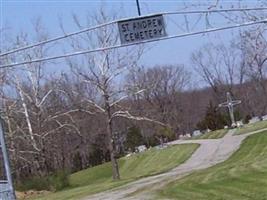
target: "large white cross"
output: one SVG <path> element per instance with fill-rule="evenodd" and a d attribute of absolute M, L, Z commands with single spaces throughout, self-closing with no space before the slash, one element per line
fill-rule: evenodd
<path fill-rule="evenodd" d="M 241 102 L 241 100 L 232 100 L 232 98 L 229 92 L 227 92 L 227 102 L 226 102 L 219 104 L 219 107 L 228 107 L 229 112 L 232 124 L 232 127 L 236 127 L 236 124 L 234 116 L 234 106 L 240 104 Z"/>

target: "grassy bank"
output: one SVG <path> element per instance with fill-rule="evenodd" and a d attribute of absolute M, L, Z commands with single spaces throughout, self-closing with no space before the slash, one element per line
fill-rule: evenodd
<path fill-rule="evenodd" d="M 203 135 L 198 136 L 190 138 L 191 139 L 218 139 L 224 137 L 225 135 L 228 131 L 228 129 L 221 129 L 219 130 L 211 131 L 211 132 L 203 134 Z"/>
<path fill-rule="evenodd" d="M 223 163 L 199 172 L 196 172 L 182 179 L 170 184 L 158 192 L 159 199 L 170 198 L 168 199 L 187 200 L 193 200 L 191 199 L 203 200 L 266 200 L 267 198 L 267 131 L 251 136 L 245 140 L 238 151 L 229 159 Z"/>
<path fill-rule="evenodd" d="M 243 134 L 259 130 L 266 128 L 267 128 L 267 121 L 261 121 L 251 124 L 246 124 L 242 127 L 241 128 L 237 128 L 236 132 L 234 133 L 237 134 Z"/>
<path fill-rule="evenodd" d="M 91 168 L 75 173 L 70 176 L 70 183 L 71 187 L 59 192 L 33 198 L 31 199 L 46 200 L 76 200 L 86 196 L 92 194 L 110 189 L 116 187 L 120 186 L 137 179 L 148 176 L 165 172 L 177 166 L 187 160 L 196 149 L 199 146 L 195 144 L 188 144 L 184 145 L 177 145 L 169 147 L 165 149 L 159 150 L 154 149 L 154 148 L 143 153 L 133 155 L 127 158 L 125 157 L 119 160 L 120 170 L 122 179 L 119 181 L 112 181 L 111 164 L 107 163 L 102 165 Z"/>

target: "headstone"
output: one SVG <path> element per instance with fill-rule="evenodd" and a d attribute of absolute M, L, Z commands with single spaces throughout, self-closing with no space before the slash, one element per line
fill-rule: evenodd
<path fill-rule="evenodd" d="M 187 134 L 183 134 L 179 135 L 179 139 L 183 139 L 181 140 L 185 139 L 188 139 L 192 137 L 190 133 L 185 133 Z"/>
<path fill-rule="evenodd" d="M 185 137 L 187 138 L 191 138 L 191 134 L 190 133 L 186 133 Z"/>
<path fill-rule="evenodd" d="M 127 158 L 133 155 L 131 154 L 133 153 L 130 153 L 125 156 Z"/>
<path fill-rule="evenodd" d="M 192 132 L 194 133 L 191 135 L 195 137 L 196 136 L 198 136 L 202 134 L 200 130 L 196 130 Z"/>
<path fill-rule="evenodd" d="M 242 127 L 244 125 L 242 121 L 238 121 L 236 122 L 237 126 L 238 127 Z"/>
<path fill-rule="evenodd" d="M 262 116 L 262 120 L 265 121 L 267 120 L 267 115 L 263 115 L 265 116 Z"/>
<path fill-rule="evenodd" d="M 256 116 L 257 117 L 254 117 L 249 120 L 249 124 L 252 124 L 257 122 L 260 121 L 260 118 Z"/>
<path fill-rule="evenodd" d="M 163 149 L 168 147 L 168 145 L 164 143 L 165 144 L 155 146 L 156 149 L 159 150 Z"/>
<path fill-rule="evenodd" d="M 145 145 L 142 145 L 137 147 L 136 148 L 138 152 L 143 152 L 147 150 L 147 147 Z"/>
<path fill-rule="evenodd" d="M 205 134 L 211 132 L 211 130 L 209 129 L 207 129 L 203 131 L 202 134 Z"/>

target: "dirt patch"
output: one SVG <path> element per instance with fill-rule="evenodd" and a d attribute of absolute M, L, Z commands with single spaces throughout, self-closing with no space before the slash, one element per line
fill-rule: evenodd
<path fill-rule="evenodd" d="M 25 200 L 35 197 L 47 195 L 51 193 L 50 191 L 44 191 L 46 190 L 41 191 L 29 190 L 30 191 L 19 192 L 21 191 L 16 191 L 16 196 L 18 200 Z"/>

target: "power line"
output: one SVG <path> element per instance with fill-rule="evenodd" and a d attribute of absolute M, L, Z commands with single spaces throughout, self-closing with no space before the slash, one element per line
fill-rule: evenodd
<path fill-rule="evenodd" d="M 267 7 L 258 7 L 254 8 L 241 8 L 225 9 L 209 10 L 199 10 L 183 11 L 174 11 L 164 12 L 162 13 L 163 15 L 168 14 L 170 15 L 175 14 L 200 14 L 209 13 L 226 12 L 234 12 L 247 11 L 251 11 L 255 10 L 253 11 L 266 10 L 267 8 Z"/>
<path fill-rule="evenodd" d="M 92 31 L 99 28 L 117 23 L 119 21 L 132 19 L 132 17 L 130 18 L 125 18 L 117 20 L 115 20 L 105 23 L 94 26 L 70 33 L 60 36 L 46 40 L 22 47 L 5 52 L 0 54 L 0 58 L 2 56 L 5 56 L 14 53 L 32 48 L 49 43 L 64 39 L 68 37 L 69 37 L 87 32 Z M 184 14 L 196 14 L 224 12 L 233 12 L 248 11 L 252 11 L 267 10 L 267 7 L 258 7 L 256 8 L 245 8 L 229 9 L 209 10 L 201 10 L 181 11 L 172 11 L 168 12 L 156 13 L 151 14 L 142 16 L 143 17 L 147 17 L 152 16 L 156 14 L 168 15 L 172 15 L 177 14 L 177 15 Z"/>
<path fill-rule="evenodd" d="M 112 46 L 107 47 L 103 47 L 90 50 L 81 51 L 57 56 L 48 57 L 37 59 L 30 61 L 25 61 L 17 63 L 13 63 L 5 65 L 0 65 L 0 69 L 14 67 L 20 65 L 35 63 L 40 62 L 52 60 L 75 56 L 85 54 L 115 49 L 123 47 L 127 47 L 129 46 L 141 44 L 154 42 L 156 41 L 167 40 L 177 38 L 190 36 L 195 35 L 212 32 L 236 28 L 253 25 L 263 23 L 267 23 L 267 19 L 263 20 L 250 22 L 245 22 L 245 23 L 228 26 L 217 28 L 208 29 L 203 31 L 199 31 L 182 34 L 169 36 L 161 38 L 152 39 L 147 41 L 141 41 L 133 43 L 125 44 L 120 44 Z"/>

